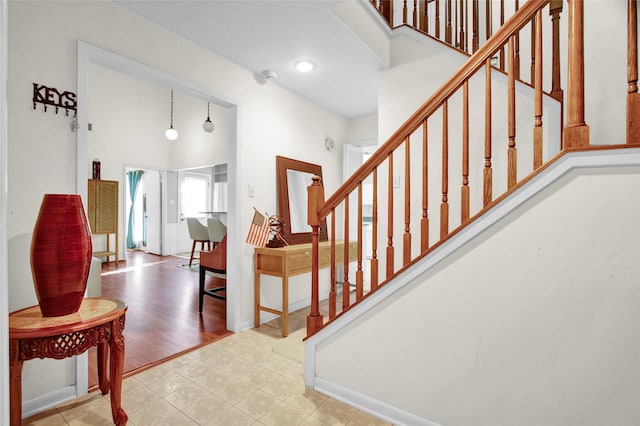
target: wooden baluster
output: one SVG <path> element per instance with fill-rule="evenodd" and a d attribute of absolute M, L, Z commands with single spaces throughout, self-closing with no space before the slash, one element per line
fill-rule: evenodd
<path fill-rule="evenodd" d="M 505 54 L 504 47 L 500 47 L 500 58 L 499 63 L 500 69 L 504 71 L 505 69 Z M 505 13 L 504 6 L 504 0 L 500 0 L 500 26 L 501 28 L 504 24 Z"/>
<path fill-rule="evenodd" d="M 445 38 L 445 42 L 451 44 L 452 44 L 452 30 L 451 21 L 452 9 L 451 0 L 446 0 L 446 19 Z"/>
<path fill-rule="evenodd" d="M 417 19 L 418 11 L 417 9 L 419 0 L 414 0 L 413 9 L 413 17 L 412 15 L 413 21 L 413 26 L 414 28 L 418 28 L 418 23 Z"/>
<path fill-rule="evenodd" d="M 403 24 L 407 24 L 407 0 L 404 0 L 403 3 Z"/>
<path fill-rule="evenodd" d="M 478 0 L 473 0 L 472 9 L 472 23 L 473 21 L 472 28 L 472 53 L 475 53 L 479 47 L 479 9 Z"/>
<path fill-rule="evenodd" d="M 637 27 L 637 0 L 628 0 L 628 84 L 627 107 L 627 144 L 640 144 L 640 95 L 638 92 L 638 68 Z"/>
<path fill-rule="evenodd" d="M 536 41 L 536 32 L 538 17 L 538 13 L 533 18 L 531 22 L 531 51 L 530 74 L 530 81 L 533 86 L 535 83 L 535 63 Z"/>
<path fill-rule="evenodd" d="M 435 0 L 436 3 L 435 8 L 435 37 L 440 40 L 440 25 L 441 27 L 440 18 L 440 1 L 442 0 Z"/>
<path fill-rule="evenodd" d="M 380 5 L 380 11 L 382 15 L 392 28 L 394 26 L 393 17 L 393 0 L 381 0 Z"/>
<path fill-rule="evenodd" d="M 490 58 L 486 60 L 485 67 L 486 78 L 485 85 L 485 144 L 484 149 L 485 163 L 483 173 L 483 206 L 485 207 L 492 202 L 492 188 L 493 184 L 492 179 L 492 115 L 491 111 L 492 105 L 492 90 L 491 86 L 492 80 L 491 72 L 492 72 L 491 60 Z"/>
<path fill-rule="evenodd" d="M 516 79 L 520 79 L 520 34 L 519 30 L 514 37 L 514 42 L 515 46 L 514 47 L 515 51 L 514 60 L 514 75 Z M 518 0 L 515 0 L 515 11 L 519 10 L 519 4 Z"/>
<path fill-rule="evenodd" d="M 372 248 L 371 271 L 371 289 L 372 291 L 376 289 L 378 285 L 378 259 L 377 255 L 378 227 L 378 194 L 377 190 L 378 186 L 377 167 L 374 167 L 373 172 L 373 193 L 372 204 L 373 202 L 372 211 Z"/>
<path fill-rule="evenodd" d="M 444 238 L 448 233 L 449 210 L 448 199 L 448 101 L 444 100 L 442 107 L 443 111 L 442 136 L 442 199 L 440 213 L 440 239 Z"/>
<path fill-rule="evenodd" d="M 460 44 L 458 40 L 460 34 L 458 28 L 458 0 L 453 0 L 453 22 L 451 26 L 453 33 L 453 39 L 451 42 L 452 46 L 456 47 L 456 48 L 460 49 Z"/>
<path fill-rule="evenodd" d="M 356 301 L 362 300 L 364 287 L 363 284 L 363 269 L 362 265 L 363 259 L 363 240 L 362 229 L 363 225 L 362 218 L 363 201 L 362 188 L 362 182 L 358 182 L 358 210 L 357 245 L 357 259 L 356 282 Z M 348 246 L 345 242 L 345 252 L 348 252 Z"/>
<path fill-rule="evenodd" d="M 470 209 L 470 192 L 468 176 L 469 176 L 469 104 L 468 81 L 465 81 L 463 87 L 463 102 L 462 143 L 462 176 L 461 199 L 461 224 L 463 224 L 469 219 Z"/>
<path fill-rule="evenodd" d="M 405 137 L 405 196 L 404 194 L 405 202 L 405 223 L 403 239 L 403 267 L 409 264 L 411 260 L 411 243 L 410 220 L 410 212 L 411 214 L 410 204 L 410 136 Z"/>
<path fill-rule="evenodd" d="M 465 26 L 464 7 L 464 3 L 463 5 L 464 0 L 460 0 L 459 5 L 459 44 L 458 46 L 461 50 L 466 51 L 465 32 Z"/>
<path fill-rule="evenodd" d="M 485 41 L 489 39 L 492 35 L 492 0 L 487 0 L 485 3 Z"/>
<path fill-rule="evenodd" d="M 550 8 L 549 12 L 552 22 L 552 88 L 550 94 L 552 97 L 562 103 L 564 95 L 561 86 L 561 78 L 560 74 L 561 69 L 560 58 L 560 14 L 562 11 L 562 0 L 552 0 L 550 3 Z"/>
<path fill-rule="evenodd" d="M 509 189 L 516 185 L 517 177 L 517 153 L 515 135 L 516 137 L 516 115 L 515 92 L 515 74 L 514 70 L 515 66 L 515 56 L 514 52 L 515 36 L 510 36 L 508 43 L 508 169 L 507 173 L 508 187 Z"/>
<path fill-rule="evenodd" d="M 343 280 L 343 289 L 342 293 L 343 297 L 343 303 L 342 309 L 344 310 L 350 306 L 350 294 L 349 271 L 349 252 L 348 248 L 349 234 L 349 194 L 346 194 L 344 201 L 344 239 L 343 262 L 343 273 L 344 271 Z"/>
<path fill-rule="evenodd" d="M 421 22 L 421 28 L 425 33 L 429 34 L 429 2 L 432 0 L 421 0 L 421 4 L 423 8 L 423 10 Z"/>
<path fill-rule="evenodd" d="M 465 26 L 464 48 L 464 52 L 469 52 L 469 24 L 470 20 L 469 15 L 469 0 L 464 0 L 464 4 Z"/>
<path fill-rule="evenodd" d="M 584 29 L 583 25 L 584 5 L 583 0 L 569 0 L 569 40 L 568 51 L 569 55 L 568 64 L 568 75 L 567 79 L 568 95 L 567 113 L 568 117 L 567 124 L 563 131 L 563 148 L 576 148 L 589 146 L 589 129 L 584 120 Z"/>
<path fill-rule="evenodd" d="M 336 261 L 335 240 L 336 242 L 335 233 L 336 228 L 335 217 L 335 208 L 331 208 L 331 246 L 330 255 L 331 259 L 330 268 L 330 282 L 331 287 L 329 297 L 329 316 L 332 320 L 336 315 L 337 296 L 336 279 Z"/>
<path fill-rule="evenodd" d="M 386 253 L 386 278 L 388 279 L 394 274 L 394 258 L 393 235 L 393 152 L 390 152 L 388 156 L 388 212 L 388 239 Z"/>
<path fill-rule="evenodd" d="M 319 240 L 318 236 L 321 223 L 318 217 L 318 212 L 324 203 L 323 187 L 320 181 L 320 176 L 314 175 L 312 179 L 312 185 L 308 187 L 308 223 L 312 229 L 312 263 L 311 276 L 312 280 L 311 305 L 311 311 L 307 318 L 307 336 L 311 335 L 321 328 L 323 323 L 323 317 L 319 309 Z"/>
<path fill-rule="evenodd" d="M 428 131 L 427 118 L 423 122 L 423 177 L 422 200 L 421 238 L 421 252 L 425 252 L 429 246 L 429 228 L 428 205 Z"/>
<path fill-rule="evenodd" d="M 542 53 L 542 11 L 538 10 L 535 21 L 535 58 L 534 62 L 535 66 L 534 81 L 535 98 L 534 115 L 534 143 L 533 166 L 534 170 L 538 168 L 542 165 L 543 147 L 543 126 L 542 117 L 543 113 L 542 94 L 542 64 L 543 58 Z"/>

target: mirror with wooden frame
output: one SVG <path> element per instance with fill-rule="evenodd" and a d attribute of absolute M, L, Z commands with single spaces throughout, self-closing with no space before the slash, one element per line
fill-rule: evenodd
<path fill-rule="evenodd" d="M 312 183 L 312 178 L 315 174 L 320 177 L 322 183 L 322 170 L 321 166 L 276 155 L 277 186 L 278 192 L 278 214 L 283 220 L 282 235 L 288 244 L 311 243 L 311 228 L 308 224 L 307 214 L 308 210 L 308 200 L 307 189 Z M 327 226 L 325 220 L 319 228 L 319 241 L 327 241 Z"/>

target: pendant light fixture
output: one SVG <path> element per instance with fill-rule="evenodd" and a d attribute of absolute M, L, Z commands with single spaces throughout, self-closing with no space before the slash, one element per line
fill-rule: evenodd
<path fill-rule="evenodd" d="M 207 106 L 207 118 L 203 124 L 203 130 L 208 133 L 212 133 L 214 131 L 215 127 L 213 123 L 212 123 L 210 119 L 209 107 L 210 105 L 208 101 Z"/>
<path fill-rule="evenodd" d="M 170 127 L 166 130 L 165 135 L 167 139 L 172 140 L 176 140 L 178 136 L 178 132 L 173 128 L 173 89 L 171 92 L 171 116 Z"/>

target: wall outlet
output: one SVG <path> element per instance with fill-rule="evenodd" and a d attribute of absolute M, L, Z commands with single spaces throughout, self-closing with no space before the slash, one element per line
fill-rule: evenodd
<path fill-rule="evenodd" d="M 248 185 L 248 197 L 251 198 L 255 197 L 255 189 L 254 185 Z"/>
<path fill-rule="evenodd" d="M 393 178 L 393 187 L 396 188 L 400 188 L 400 175 L 395 175 Z"/>

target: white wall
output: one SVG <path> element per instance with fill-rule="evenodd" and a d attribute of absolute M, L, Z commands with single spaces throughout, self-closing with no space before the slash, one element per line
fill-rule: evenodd
<path fill-rule="evenodd" d="M 374 114 L 357 118 L 350 120 L 348 136 L 348 143 L 358 145 L 376 145 L 378 142 L 378 115 Z"/>
<path fill-rule="evenodd" d="M 126 242 L 126 216 L 125 201 L 129 199 L 128 190 L 123 179 L 123 169 L 125 165 L 161 170 L 177 170 L 226 163 L 228 159 L 227 147 L 231 138 L 228 123 L 235 111 L 215 104 L 210 105 L 211 121 L 217 126 L 213 133 L 205 133 L 202 128 L 207 112 L 207 102 L 176 90 L 174 94 L 174 125 L 180 136 L 174 141 L 167 140 L 164 133 L 170 122 L 170 89 L 97 65 L 92 64 L 89 69 L 89 121 L 93 127 L 89 134 L 87 171 L 91 177 L 91 162 L 95 159 L 101 160 L 101 178 L 120 182 L 119 228 L 120 236 L 120 259 L 124 258 Z M 175 247 L 177 236 L 167 231 L 168 246 Z M 104 236 L 95 236 L 94 243 L 104 245 Z"/>
<path fill-rule="evenodd" d="M 640 227 L 637 218 L 640 207 L 640 166 L 612 168 L 592 168 L 569 172 L 431 269 L 343 329 L 318 344 L 314 374 L 325 389 L 334 389 L 338 396 L 348 395 L 383 414 L 393 413 L 447 425 L 558 425 L 639 424 L 638 401 L 640 385 L 640 316 L 637 307 L 640 302 Z"/>
<path fill-rule="evenodd" d="M 39 108 L 33 112 L 31 101 L 33 81 L 73 92 L 76 88 L 76 40 L 82 40 L 189 81 L 239 102 L 238 157 L 237 171 L 238 229 L 228 230 L 233 242 L 235 261 L 240 267 L 234 283 L 239 293 L 237 314 L 227 326 L 236 330 L 253 325 L 253 248 L 244 243 L 254 206 L 270 213 L 276 213 L 275 155 L 282 155 L 322 165 L 327 192 L 333 191 L 341 180 L 341 145 L 346 139 L 348 123 L 346 119 L 317 106 L 274 84 L 262 86 L 255 81 L 251 72 L 170 33 L 111 2 L 53 1 L 14 1 L 9 3 L 9 215 L 8 222 L 9 268 L 9 309 L 14 310 L 36 303 L 28 260 L 31 234 L 43 193 L 72 193 L 76 191 L 76 137 L 69 127 L 70 118 Z M 25 399 L 34 399 L 52 389 L 72 383 L 75 375 L 72 361 L 51 363 L 45 367 L 39 366 L 50 361 L 31 361 L 26 363 L 23 378 Z M 324 150 L 324 139 L 330 136 L 336 141 L 336 148 L 331 153 Z M 248 199 L 246 188 L 250 184 L 255 185 L 255 198 Z M 279 292 L 279 288 L 267 288 L 267 296 Z M 162 106 L 168 106 L 168 98 L 160 101 Z"/>
<path fill-rule="evenodd" d="M 209 166 L 227 161 L 227 142 L 231 138 L 227 124 L 228 118 L 232 113 L 229 109 L 215 104 L 210 105 L 211 118 L 216 128 L 213 133 L 205 133 L 201 127 L 207 115 L 207 101 L 193 97 L 176 90 L 174 94 L 174 127 L 180 132 L 176 141 L 167 140 L 164 133 L 170 122 L 170 90 L 92 63 L 90 70 L 89 120 L 93 127 L 89 142 L 89 171 L 94 155 L 101 159 L 103 178 L 115 179 L 121 175 L 123 163 L 140 164 L 173 170 Z"/>

